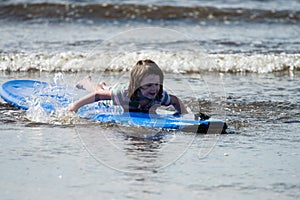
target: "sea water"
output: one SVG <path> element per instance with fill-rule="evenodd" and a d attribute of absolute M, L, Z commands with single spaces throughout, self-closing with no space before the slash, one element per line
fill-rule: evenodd
<path fill-rule="evenodd" d="M 30 79 L 39 80 L 65 85 L 75 100 L 88 93 L 75 88 L 76 83 L 89 75 L 97 82 L 104 81 L 110 86 L 122 86 L 128 83 L 130 68 L 140 59 L 153 59 L 165 73 L 164 88 L 181 98 L 190 112 L 203 112 L 228 123 L 228 134 L 198 135 L 193 133 L 167 132 L 159 140 L 138 140 L 127 135 L 151 133 L 158 130 L 125 127 L 109 124 L 102 124 L 81 119 L 74 114 L 63 111 L 51 116 L 37 110 L 23 111 L 12 107 L 0 99 L 0 176 L 1 199 L 184 199 L 298 199 L 300 195 L 300 152 L 299 148 L 300 100 L 300 51 L 299 27 L 300 5 L 299 0 L 247 1 L 214 0 L 210 1 L 154 1 L 76 1 L 68 0 L 44 1 L 0 1 L 0 83 L 13 79 Z"/>

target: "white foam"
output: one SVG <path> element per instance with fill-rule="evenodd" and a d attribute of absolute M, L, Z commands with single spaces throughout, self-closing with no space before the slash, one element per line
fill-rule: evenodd
<path fill-rule="evenodd" d="M 198 73 L 204 71 L 229 72 L 243 72 L 266 73 L 288 70 L 292 71 L 300 69 L 300 54 L 271 54 L 267 55 L 261 54 L 248 55 L 238 54 L 209 54 L 190 52 L 177 52 L 179 53 L 169 52 L 146 51 L 144 52 L 128 52 L 115 54 L 110 52 L 94 54 L 68 52 L 53 54 L 0 54 L 0 71 L 24 72 L 28 71 L 53 72 L 102 72 L 107 71 L 116 72 L 127 71 L 140 59 L 153 59 L 165 72 L 178 73 Z"/>
<path fill-rule="evenodd" d="M 266 55 L 259 54 L 257 55 L 235 55 L 237 54 L 229 55 L 213 55 L 212 57 L 216 62 L 216 69 L 211 70 L 218 70 L 224 72 L 250 72 L 263 73 L 267 73 L 286 70 L 293 71 L 300 68 L 300 54 L 288 54 Z"/>

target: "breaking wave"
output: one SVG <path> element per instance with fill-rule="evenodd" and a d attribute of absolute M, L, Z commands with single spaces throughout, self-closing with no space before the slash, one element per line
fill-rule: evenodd
<path fill-rule="evenodd" d="M 3 20 L 30 20 L 34 19 L 59 20 L 69 20 L 88 19 L 97 21 L 98 20 L 151 20 L 176 20 L 185 19 L 193 21 L 205 20 L 220 21 L 239 21 L 270 22 L 299 23 L 300 19 L 300 11 L 294 10 L 283 10 L 248 8 L 219 8 L 211 6 L 192 6 L 154 5 L 132 4 L 93 4 L 49 3 L 46 2 L 42 3 L 29 3 L 7 4 L 0 5 L 0 18 Z"/>
<path fill-rule="evenodd" d="M 16 54 L 0 54 L 0 71 L 11 72 L 92 72 L 118 72 L 129 71 L 131 67 L 135 64 L 137 60 L 148 58 L 153 60 L 159 64 L 163 71 L 171 73 L 198 73 L 207 71 L 212 72 L 235 73 L 243 72 L 260 73 L 268 73 L 285 71 L 292 72 L 300 70 L 300 54 L 275 54 L 271 55 L 259 54 L 250 55 L 238 54 L 203 54 L 187 52 L 172 53 L 168 52 L 139 52 L 123 53 L 116 55 L 112 53 L 90 54 L 66 52 L 62 53 L 42 54 L 24 54 L 20 53 Z"/>

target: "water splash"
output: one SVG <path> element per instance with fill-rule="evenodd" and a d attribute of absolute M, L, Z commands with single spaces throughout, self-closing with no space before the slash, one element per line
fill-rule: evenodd
<path fill-rule="evenodd" d="M 53 79 L 53 82 L 49 83 L 41 84 L 35 84 L 32 96 L 28 100 L 28 109 L 26 112 L 26 118 L 32 121 L 41 123 L 56 124 L 72 124 L 79 120 L 76 114 L 69 112 L 67 108 L 69 103 L 73 102 L 73 96 L 70 91 L 72 91 L 67 84 L 62 73 L 56 73 Z"/>

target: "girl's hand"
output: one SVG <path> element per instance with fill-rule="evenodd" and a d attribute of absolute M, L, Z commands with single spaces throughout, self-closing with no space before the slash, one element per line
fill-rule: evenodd
<path fill-rule="evenodd" d="M 68 105 L 68 110 L 71 112 L 77 112 L 77 110 L 74 105 L 74 103 L 72 103 Z"/>
<path fill-rule="evenodd" d="M 154 106 L 150 107 L 149 112 L 149 114 L 157 114 L 156 110 L 157 110 L 158 107 L 159 109 L 160 105 L 152 105 Z"/>
<path fill-rule="evenodd" d="M 172 95 L 170 94 L 171 99 L 172 103 L 172 104 L 177 112 L 177 113 L 182 114 L 188 114 L 188 112 L 185 106 L 181 101 L 179 98 L 174 95 Z"/>

